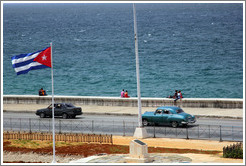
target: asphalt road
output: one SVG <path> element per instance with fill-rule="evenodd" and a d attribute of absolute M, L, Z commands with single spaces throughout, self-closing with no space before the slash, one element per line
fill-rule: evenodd
<path fill-rule="evenodd" d="M 165 137 L 178 138 L 201 139 L 223 140 L 236 141 L 243 141 L 243 119 L 234 119 L 212 118 L 198 118 L 196 123 L 188 126 L 187 128 L 183 127 L 175 128 L 168 126 L 151 126 L 146 127 L 148 134 L 152 137 Z M 84 115 L 77 116 L 76 119 L 63 119 L 59 117 L 55 117 L 55 126 L 56 132 L 69 133 L 69 132 L 82 133 L 107 134 L 130 136 L 134 134 L 135 129 L 138 124 L 138 120 L 137 116 L 96 115 L 82 114 Z M 3 130 L 26 131 L 36 131 L 43 132 L 52 131 L 52 118 L 46 118 L 42 119 L 33 113 L 24 113 L 4 112 L 3 115 Z"/>

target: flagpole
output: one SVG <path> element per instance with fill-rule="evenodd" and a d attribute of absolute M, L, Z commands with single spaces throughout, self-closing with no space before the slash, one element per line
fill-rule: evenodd
<path fill-rule="evenodd" d="M 51 69 L 52 85 L 52 117 L 53 133 L 53 159 L 52 163 L 56 163 L 55 154 L 55 126 L 54 111 L 54 87 L 53 72 L 53 66 L 52 51 L 52 42 L 50 43 L 51 51 Z"/>
<path fill-rule="evenodd" d="M 136 63 L 136 68 L 137 82 L 137 86 L 138 102 L 138 126 L 135 131 L 134 136 L 134 137 L 139 138 L 147 138 L 148 136 L 148 134 L 145 128 L 143 127 L 142 123 L 142 119 L 141 102 L 141 98 L 140 85 L 140 81 L 139 66 L 139 62 L 138 49 L 138 45 L 137 28 L 137 23 L 136 12 L 135 5 L 133 2 L 133 6 L 134 22 L 134 29 L 135 43 L 135 47 Z"/>
<path fill-rule="evenodd" d="M 141 103 L 141 99 L 140 84 L 139 63 L 138 48 L 138 44 L 137 29 L 136 14 L 135 4 L 133 4 L 134 20 L 134 27 L 135 43 L 135 50 L 136 62 L 136 66 L 137 82 L 137 86 L 138 102 L 138 126 L 141 127 L 142 127 L 142 118 Z"/>

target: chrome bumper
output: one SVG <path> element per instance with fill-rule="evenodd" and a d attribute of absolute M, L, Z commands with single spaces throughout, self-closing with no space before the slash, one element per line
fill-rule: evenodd
<path fill-rule="evenodd" d="M 195 120 L 191 121 L 187 121 L 189 122 L 182 121 L 181 124 L 186 124 L 195 123 L 197 121 Z"/>

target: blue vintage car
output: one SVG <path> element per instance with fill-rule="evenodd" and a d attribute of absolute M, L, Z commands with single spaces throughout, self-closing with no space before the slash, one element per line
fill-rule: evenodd
<path fill-rule="evenodd" d="M 167 124 L 172 126 L 173 127 L 183 126 L 187 125 L 191 123 L 195 123 L 196 121 L 196 120 L 195 116 L 189 114 L 184 112 L 180 107 L 172 106 L 161 106 L 163 107 L 158 107 L 155 112 L 146 112 L 143 114 L 142 115 L 142 120 L 143 126 L 151 125 L 152 124 L 156 125 L 161 124 Z"/>

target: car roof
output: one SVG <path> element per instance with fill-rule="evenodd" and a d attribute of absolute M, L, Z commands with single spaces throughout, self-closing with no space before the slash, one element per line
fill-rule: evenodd
<path fill-rule="evenodd" d="M 57 104 L 65 105 L 68 104 L 72 104 L 70 103 L 54 103 L 54 105 Z M 52 103 L 51 102 L 51 104 L 52 104 Z"/>
<path fill-rule="evenodd" d="M 170 109 L 175 110 L 180 109 L 180 107 L 172 106 L 163 106 L 156 108 L 159 109 Z"/>
<path fill-rule="evenodd" d="M 56 104 L 71 104 L 69 103 L 53 103 Z"/>

